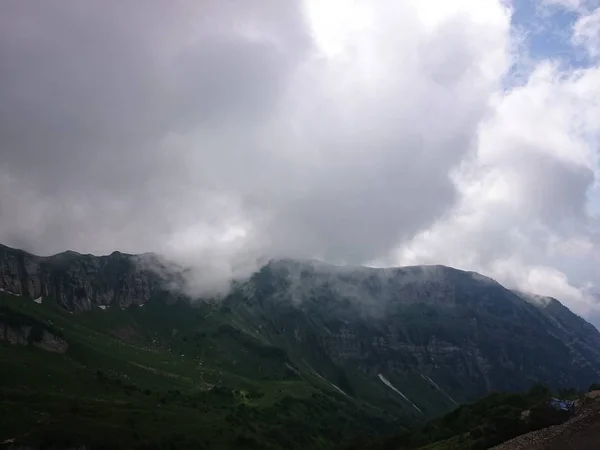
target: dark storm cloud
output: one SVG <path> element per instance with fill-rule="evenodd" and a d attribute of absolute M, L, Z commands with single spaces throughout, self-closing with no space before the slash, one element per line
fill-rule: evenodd
<path fill-rule="evenodd" d="M 2 3 L 0 57 L 3 62 L 0 83 L 0 152 L 2 240 L 45 254 L 71 248 L 82 251 L 108 252 L 115 248 L 131 251 L 168 250 L 171 242 L 185 236 L 206 234 L 209 241 L 230 226 L 243 226 L 250 242 L 224 252 L 250 252 L 254 254 L 320 256 L 334 260 L 361 262 L 385 254 L 398 240 L 438 217 L 454 200 L 454 189 L 446 173 L 471 147 L 473 132 L 484 104 L 479 96 L 463 96 L 461 83 L 474 55 L 464 50 L 467 36 L 458 25 L 444 62 L 437 58 L 405 64 L 406 48 L 390 58 L 390 69 L 405 65 L 401 84 L 376 73 L 376 92 L 354 70 L 317 58 L 301 3 L 297 2 L 151 2 L 11 2 Z M 427 117 L 433 107 L 455 112 L 456 121 Z M 427 38 L 421 44 L 424 54 L 440 44 Z M 385 22 L 381 29 L 392 39 L 394 27 Z M 430 127 L 440 135 L 422 139 Z M 460 95 L 465 105 L 456 106 Z M 452 58 L 456 68 L 447 69 Z"/>
<path fill-rule="evenodd" d="M 107 251 L 113 246 L 130 246 L 138 250 L 169 233 L 179 211 L 172 204 L 189 200 L 186 186 L 177 178 L 183 164 L 159 144 L 167 134 L 221 121 L 258 121 L 272 111 L 287 77 L 308 43 L 302 18 L 293 2 L 248 2 L 231 16 L 231 2 L 131 2 L 108 3 L 72 1 L 52 2 L 3 1 L 0 17 L 0 58 L 3 62 L 0 83 L 0 173 L 4 174 L 1 208 L 3 238 L 45 253 L 69 247 Z M 213 150 L 199 144 L 193 151 L 207 153 Z M 257 6 L 265 9 L 265 14 L 255 12 Z M 202 207 L 202 202 L 183 207 Z"/>

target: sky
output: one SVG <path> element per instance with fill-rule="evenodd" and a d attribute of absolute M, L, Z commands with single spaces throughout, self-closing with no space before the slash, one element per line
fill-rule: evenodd
<path fill-rule="evenodd" d="M 69 249 L 93 254 L 157 252 L 193 267 L 198 289 L 219 289 L 232 277 L 246 276 L 267 258 L 315 258 L 338 264 L 382 266 L 444 264 L 485 274 L 510 287 L 558 298 L 577 313 L 600 326 L 600 167 L 598 159 L 600 128 L 600 0 L 244 0 L 127 0 L 108 2 L 73 0 L 4 0 L 0 7 L 0 242 L 45 255 Z"/>

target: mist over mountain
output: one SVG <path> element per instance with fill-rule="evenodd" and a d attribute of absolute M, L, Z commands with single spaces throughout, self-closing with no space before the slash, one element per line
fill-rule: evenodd
<path fill-rule="evenodd" d="M 572 310 L 591 321 L 600 317 L 598 256 L 599 169 L 598 162 L 600 53 L 597 40 L 600 14 L 595 0 L 454 0 L 390 1 L 250 0 L 231 8 L 220 0 L 180 0 L 174 5 L 155 0 L 73 5 L 67 0 L 53 2 L 8 0 L 0 5 L 0 57 L 6 68 L 0 78 L 0 242 L 46 256 L 68 249 L 87 254 L 156 252 L 196 271 L 188 283 L 197 294 L 212 295 L 226 290 L 231 279 L 246 278 L 265 264 L 255 264 L 260 257 L 312 258 L 343 265 L 397 266 L 440 264 L 484 273 L 512 288 L 558 298 Z"/>
<path fill-rule="evenodd" d="M 201 428 L 186 428 L 185 436 L 194 437 L 207 426 L 207 442 L 226 446 L 253 439 L 276 448 L 309 448 L 321 439 L 332 444 L 353 434 L 381 433 L 410 427 L 495 391 L 522 391 L 540 382 L 554 389 L 571 388 L 583 389 L 600 379 L 600 332 L 555 299 L 509 290 L 489 277 L 440 265 L 384 268 L 332 265 L 310 259 L 273 259 L 247 278 L 233 282 L 227 295 L 201 298 L 188 295 L 186 268 L 168 263 L 158 255 L 131 255 L 118 252 L 99 257 L 67 252 L 44 258 L 0 245 L 0 358 L 12 368 L 3 376 L 13 395 L 34 386 L 42 392 L 68 380 L 59 374 L 68 369 L 71 386 L 61 388 L 61 396 L 79 395 L 84 409 L 90 406 L 94 395 L 118 400 L 125 394 L 106 382 L 122 384 L 141 398 L 126 400 L 144 413 L 136 421 L 147 424 L 157 401 L 188 417 L 178 421 Z M 36 419 L 24 410 L 11 419 L 10 432 L 29 427 L 39 430 L 32 434 L 43 443 L 49 430 L 72 437 L 70 413 L 63 415 L 42 396 L 32 401 L 52 419 L 47 426 L 33 427 Z M 127 422 L 119 424 L 95 416 L 80 427 L 127 427 Z M 136 433 L 164 440 L 170 427 Z M 272 434 L 284 421 L 291 430 L 287 437 Z M 222 435 L 216 430 L 229 428 L 235 422 L 236 435 Z M 39 372 L 49 372 L 50 385 L 34 377 Z M 320 428 L 326 424 L 336 430 L 332 435 Z M 318 420 L 306 413 L 314 410 Z M 137 438 L 126 437 L 134 446 Z"/>
<path fill-rule="evenodd" d="M 168 303 L 183 301 L 191 303 L 206 302 L 235 309 L 267 339 L 291 339 L 290 346 L 313 338 L 337 362 L 363 368 L 365 373 L 389 370 L 424 372 L 428 376 L 445 361 L 447 375 L 464 365 L 464 385 L 473 387 L 468 377 L 479 378 L 480 392 L 517 386 L 505 385 L 511 377 L 497 375 L 496 382 L 488 378 L 488 373 L 533 370 L 539 374 L 526 373 L 526 378 L 515 382 L 521 386 L 526 380 L 549 377 L 545 382 L 578 384 L 569 374 L 577 365 L 582 385 L 595 379 L 598 373 L 599 335 L 593 326 L 571 312 L 556 299 L 508 290 L 492 279 L 473 272 L 467 272 L 440 265 L 380 269 L 355 266 L 336 266 L 313 260 L 273 259 L 247 279 L 235 281 L 226 296 L 199 298 L 189 296 L 184 267 L 165 264 L 163 259 L 151 254 L 139 256 L 115 252 L 109 256 L 97 257 L 69 252 L 43 258 L 3 246 L 0 258 L 0 287 L 5 292 L 31 299 L 51 298 L 70 311 L 85 312 L 99 308 L 128 308 L 160 297 Z M 551 368 L 536 363 L 540 358 Z M 338 354 L 337 345 L 345 350 Z"/>

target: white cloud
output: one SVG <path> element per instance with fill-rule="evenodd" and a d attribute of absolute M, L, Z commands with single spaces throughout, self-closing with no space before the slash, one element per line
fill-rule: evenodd
<path fill-rule="evenodd" d="M 0 79 L 0 189 L 0 241 L 46 254 L 68 248 L 105 254 L 116 248 L 131 252 L 161 251 L 198 268 L 198 289 L 219 289 L 229 277 L 248 273 L 262 256 L 320 257 L 332 262 L 443 263 L 481 271 L 519 288 L 557 295 L 582 312 L 595 309 L 587 293 L 598 276 L 594 254 L 600 254 L 594 204 L 600 205 L 597 182 L 600 70 L 594 63 L 582 71 L 528 58 L 523 79 L 513 83 L 514 69 L 523 67 L 527 34 L 511 27 L 512 6 L 505 0 L 408 0 L 250 1 L 233 9 L 218 1 L 162 3 L 127 0 L 116 6 L 102 3 L 73 5 L 60 1 L 35 8 L 23 1 L 11 8 L 0 4 L 0 58 L 8 68 Z M 580 16 L 573 30 L 573 42 L 597 56 L 596 14 L 585 1 L 562 1 Z"/>
<path fill-rule="evenodd" d="M 311 13 L 314 23 L 306 25 L 294 6 L 282 8 L 278 15 L 253 14 L 215 8 L 213 19 L 223 24 L 216 30 L 201 21 L 190 38 L 187 27 L 201 11 L 188 7 L 155 15 L 185 14 L 187 20 L 172 30 L 171 20 L 160 20 L 155 27 L 150 13 L 145 26 L 127 27 L 127 18 L 113 24 L 113 11 L 93 11 L 100 25 L 107 15 L 115 29 L 113 40 L 130 44 L 139 62 L 108 49 L 101 33 L 85 36 L 86 46 L 72 48 L 74 55 L 64 55 L 65 42 L 83 41 L 72 34 L 71 10 L 44 15 L 36 10 L 19 12 L 35 22 L 36 36 L 24 41 L 3 39 L 5 58 L 16 73 L 4 83 L 7 95 L 5 133 L 15 151 L 5 157 L 7 170 L 39 193 L 39 203 L 56 206 L 58 196 L 70 206 L 63 212 L 46 217 L 33 235 L 20 236 L 20 223 L 29 219 L 25 209 L 3 224 L 4 234 L 46 253 L 66 246 L 103 252 L 121 242 L 132 252 L 170 241 L 172 235 L 227 228 L 231 221 L 253 229 L 252 238 L 264 252 L 310 254 L 336 260 L 357 261 L 374 258 L 440 215 L 454 202 L 454 192 L 447 172 L 472 150 L 479 121 L 508 67 L 509 11 L 494 0 L 458 2 L 455 8 L 436 9 L 433 2 L 398 3 L 382 0 L 360 4 L 371 24 L 355 34 L 341 26 L 338 38 L 344 42 L 341 54 L 328 58 L 303 41 L 304 29 L 326 28 L 333 15 L 326 9 Z M 78 60 L 80 66 L 121 67 L 120 76 L 70 70 L 70 60 Z M 36 132 L 19 128 L 23 122 L 14 110 L 33 111 L 27 122 Z M 16 184 L 6 202 L 8 211 L 21 190 Z M 57 61 L 48 69 L 37 52 Z M 266 30 L 248 41 L 248 30 Z M 67 133 L 49 133 L 47 127 L 72 130 Z M 165 49 L 158 56 L 145 43 Z M 42 91 L 44 101 L 25 92 Z M 205 34 L 199 45 L 193 36 Z M 52 22 L 58 17 L 70 26 Z"/>
<path fill-rule="evenodd" d="M 579 18 L 574 26 L 572 39 L 574 44 L 585 48 L 591 58 L 596 58 L 600 57 L 600 7 L 592 12 L 583 15 Z"/>
<path fill-rule="evenodd" d="M 565 72 L 550 63 L 540 63 L 526 84 L 493 97 L 494 112 L 481 124 L 477 154 L 456 173 L 455 182 L 461 194 L 455 209 L 427 230 L 422 232 L 399 251 L 399 259 L 402 263 L 439 262 L 484 272 L 511 286 L 540 294 L 557 296 L 579 313 L 587 315 L 598 308 L 593 299 L 571 282 L 569 277 L 578 278 L 581 258 L 587 258 L 591 267 L 597 267 L 598 244 L 594 240 L 597 224 L 596 219 L 590 216 L 587 205 L 587 194 L 596 182 L 600 108 L 600 67 Z M 578 279 L 579 287 L 595 281 L 599 271 L 593 269 L 585 274 L 589 279 Z"/>

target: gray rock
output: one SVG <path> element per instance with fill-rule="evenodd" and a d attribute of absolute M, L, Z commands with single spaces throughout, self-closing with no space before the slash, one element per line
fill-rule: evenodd
<path fill-rule="evenodd" d="M 29 299 L 52 298 L 69 310 L 75 312 L 88 311 L 94 306 L 105 306 L 126 308 L 132 305 L 141 305 L 148 301 L 153 295 L 171 293 L 172 287 L 181 282 L 177 273 L 163 267 L 159 258 L 152 254 L 137 256 L 115 252 L 110 255 L 98 257 L 71 252 L 66 252 L 48 257 L 35 256 L 24 251 L 0 245 L 0 290 Z"/>
<path fill-rule="evenodd" d="M 352 370 L 359 370 L 372 379 L 380 373 L 406 380 L 412 377 L 423 377 L 462 402 L 495 390 L 526 390 L 536 381 L 555 387 L 574 387 L 585 388 L 600 377 L 600 334 L 593 326 L 574 314 L 555 299 L 542 299 L 511 291 L 491 279 L 478 274 L 441 266 L 424 266 L 383 269 L 330 266 L 317 261 L 273 261 L 239 288 L 239 295 L 246 298 L 246 307 L 255 318 L 268 317 L 272 323 L 272 335 L 287 336 L 287 341 L 298 347 L 309 342 L 313 349 L 318 345 L 336 365 Z"/>

